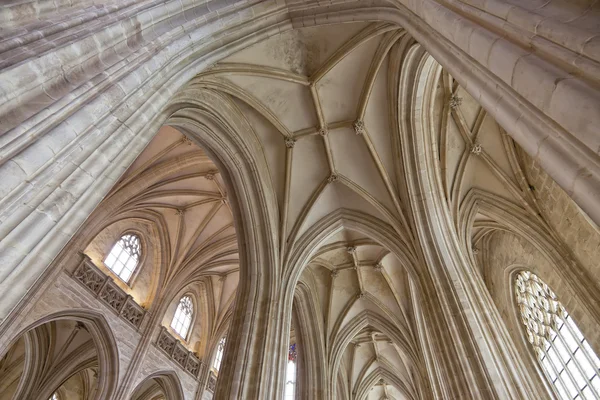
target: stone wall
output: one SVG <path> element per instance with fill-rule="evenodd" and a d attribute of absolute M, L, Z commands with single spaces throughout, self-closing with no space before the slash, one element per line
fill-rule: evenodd
<path fill-rule="evenodd" d="M 11 331 L 19 332 L 41 319 L 45 317 L 61 311 L 88 309 L 100 312 L 108 323 L 117 346 L 119 361 L 118 381 L 121 382 L 129 366 L 135 350 L 142 337 L 142 332 L 135 328 L 121 317 L 112 309 L 96 298 L 91 291 L 76 280 L 66 271 L 62 271 L 56 277 L 55 281 L 42 292 L 35 294 L 31 300 L 33 305 L 28 313 L 18 316 Z M 142 361 L 142 366 L 135 381 L 136 385 L 152 373 L 159 371 L 175 371 L 181 383 L 186 400 L 193 400 L 198 384 L 197 379 L 183 369 L 157 348 L 152 343 Z M 2 348 L 13 340 L 8 334 L 0 338 L 0 347 Z"/>
<path fill-rule="evenodd" d="M 580 264 L 593 276 L 600 276 L 600 264 L 598 260 L 600 253 L 600 232 L 595 224 L 573 201 L 559 185 L 529 156 L 524 155 L 524 165 L 528 180 L 533 189 L 534 194 L 546 222 L 553 228 L 560 238 L 572 252 Z"/>

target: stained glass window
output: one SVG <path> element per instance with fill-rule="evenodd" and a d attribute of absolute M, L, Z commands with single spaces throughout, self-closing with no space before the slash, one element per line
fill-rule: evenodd
<path fill-rule="evenodd" d="M 571 317 L 557 298 L 554 292 L 536 275 L 525 270 L 517 276 L 515 286 L 518 305 L 522 321 L 526 328 L 527 339 L 533 347 L 537 358 L 547 378 L 553 385 L 560 399 L 569 400 L 600 399 L 600 379 L 599 375 L 600 361 Z"/>
<path fill-rule="evenodd" d="M 186 295 L 181 298 L 175 313 L 171 324 L 171 328 L 174 329 L 177 334 L 186 340 L 192 320 L 193 314 L 193 305 L 191 297 Z"/>
<path fill-rule="evenodd" d="M 213 368 L 217 371 L 219 371 L 223 356 L 224 348 L 226 342 L 226 338 L 224 337 L 220 339 L 220 340 L 217 347 L 217 351 L 213 364 Z"/>
<path fill-rule="evenodd" d="M 141 255 L 141 246 L 139 237 L 134 234 L 125 234 L 117 241 L 104 261 L 105 265 L 124 281 L 128 283 L 139 262 Z"/>
<path fill-rule="evenodd" d="M 291 400 L 295 399 L 296 377 L 297 355 L 297 350 L 295 342 L 294 344 L 290 345 L 288 353 L 288 360 L 286 370 L 285 400 Z"/>

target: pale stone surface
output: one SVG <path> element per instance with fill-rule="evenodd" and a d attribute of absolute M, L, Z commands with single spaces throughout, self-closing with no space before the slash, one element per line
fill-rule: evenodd
<path fill-rule="evenodd" d="M 119 376 L 100 376 L 97 386 L 119 400 L 128 399 L 136 388 L 156 389 L 157 378 L 171 397 L 199 400 L 214 396 L 205 389 L 218 340 L 227 334 L 228 345 L 214 398 L 277 399 L 284 393 L 286 351 L 291 337 L 300 347 L 298 398 L 332 399 L 341 389 L 355 399 L 387 396 L 417 398 L 543 398 L 549 395 L 531 360 L 517 357 L 526 350 L 510 315 L 508 264 L 522 263 L 537 271 L 560 296 L 594 348 L 600 350 L 596 227 L 584 218 L 600 222 L 600 42 L 597 7 L 591 1 L 435 0 L 363 1 L 309 0 L 25 1 L 10 0 L 0 11 L 0 314 L 0 349 L 4 350 L 22 328 L 54 312 L 81 308 L 105 314 L 118 348 Z M 149 309 L 138 331 L 71 277 L 79 252 L 86 249 L 97 264 L 125 226 L 136 226 L 151 236 L 152 267 L 145 262 L 131 289 L 118 285 Z M 159 328 L 169 326 L 180 296 L 192 292 L 199 314 L 183 347 L 196 352 L 204 364 L 196 378 L 156 347 Z M 88 373 L 82 370 L 63 390 L 70 393 Z M 520 156 L 517 144 L 532 158 Z"/>

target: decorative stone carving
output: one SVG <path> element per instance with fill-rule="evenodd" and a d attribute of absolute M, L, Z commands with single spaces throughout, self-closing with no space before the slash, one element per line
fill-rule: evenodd
<path fill-rule="evenodd" d="M 208 180 L 214 180 L 215 175 L 214 172 L 209 172 L 205 174 L 205 178 Z"/>
<path fill-rule="evenodd" d="M 216 377 L 212 371 L 211 371 L 208 379 L 207 388 L 210 392 L 214 393 L 216 386 L 216 381 L 217 381 Z"/>
<path fill-rule="evenodd" d="M 177 340 L 171 335 L 169 333 L 163 326 L 162 328 L 157 341 L 157 345 L 160 349 L 164 351 L 170 356 L 172 356 Z"/>
<path fill-rule="evenodd" d="M 94 267 L 90 266 L 87 262 L 83 261 L 76 270 L 73 275 L 74 278 L 82 283 L 97 295 L 107 278 L 101 271 Z"/>
<path fill-rule="evenodd" d="M 472 145 L 470 152 L 473 154 L 477 155 L 481 154 L 482 150 L 482 148 L 481 144 L 476 143 Z"/>
<path fill-rule="evenodd" d="M 175 348 L 173 352 L 172 359 L 176 362 L 181 366 L 185 368 L 187 363 L 186 363 L 189 351 L 180 343 L 176 343 Z"/>
<path fill-rule="evenodd" d="M 472 248 L 472 253 L 475 255 L 479 254 L 480 250 L 479 248 L 475 247 Z"/>
<path fill-rule="evenodd" d="M 331 276 L 332 278 L 336 278 L 339 274 L 339 271 L 337 270 L 332 270 L 331 272 Z"/>
<path fill-rule="evenodd" d="M 357 135 L 362 135 L 366 133 L 364 121 L 363 121 L 359 119 L 353 123 L 353 127 Z"/>
<path fill-rule="evenodd" d="M 348 246 L 347 248 L 347 252 L 350 254 L 354 254 L 356 251 L 356 247 L 354 246 Z"/>
<path fill-rule="evenodd" d="M 185 211 L 186 210 L 181 209 L 177 209 L 175 212 L 176 215 L 179 216 L 183 215 Z"/>
<path fill-rule="evenodd" d="M 144 309 L 140 306 L 131 298 L 129 298 L 126 303 L 121 313 L 122 317 L 132 324 L 136 327 L 140 326 L 145 313 Z"/>
<path fill-rule="evenodd" d="M 363 299 L 365 296 L 366 295 L 365 292 L 362 291 L 358 294 L 357 294 L 356 298 L 359 299 Z"/>
<path fill-rule="evenodd" d="M 293 148 L 296 142 L 296 140 L 290 137 L 287 137 L 285 140 L 285 146 L 288 148 Z"/>
<path fill-rule="evenodd" d="M 142 322 L 146 312 L 141 306 L 137 304 L 133 298 L 127 294 L 113 282 L 111 278 L 98 269 L 86 255 L 83 260 L 75 271 L 72 276 L 95 294 L 100 299 L 123 318 L 137 328 L 139 328 Z"/>
<path fill-rule="evenodd" d="M 194 353 L 190 351 L 163 326 L 159 334 L 156 344 L 156 346 L 164 352 L 185 370 L 197 378 L 201 369 L 202 363 L 198 357 Z"/>
<path fill-rule="evenodd" d="M 449 104 L 449 105 L 451 109 L 455 109 L 459 107 L 462 103 L 462 98 L 455 94 L 454 94 L 450 97 Z"/>
<path fill-rule="evenodd" d="M 199 359 L 194 355 L 190 353 L 187 360 L 186 370 L 195 376 L 198 376 L 200 369 L 201 363 Z"/>
<path fill-rule="evenodd" d="M 383 268 L 382 264 L 378 263 L 374 266 L 374 270 L 378 272 L 380 272 L 384 269 Z"/>
<path fill-rule="evenodd" d="M 110 280 L 103 288 L 100 293 L 99 297 L 106 302 L 109 306 L 115 310 L 120 312 L 122 308 L 125 304 L 125 300 L 127 299 L 127 295 Z"/>
<path fill-rule="evenodd" d="M 327 136 L 328 132 L 328 128 L 325 126 L 324 126 L 319 129 L 319 134 L 324 137 L 325 136 Z"/>
<path fill-rule="evenodd" d="M 192 144 L 192 143 L 191 139 L 186 136 L 185 135 L 182 139 L 182 143 L 186 145 L 191 146 Z"/>
<path fill-rule="evenodd" d="M 331 174 L 328 179 L 328 183 L 330 183 L 337 182 L 339 178 L 337 174 Z"/>

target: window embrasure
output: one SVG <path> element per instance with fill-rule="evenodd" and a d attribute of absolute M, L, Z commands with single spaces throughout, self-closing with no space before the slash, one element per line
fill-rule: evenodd
<path fill-rule="evenodd" d="M 124 234 L 115 244 L 104 261 L 105 265 L 121 279 L 125 282 L 128 283 L 137 267 L 141 257 L 141 243 L 139 237 L 134 234 Z"/>
<path fill-rule="evenodd" d="M 187 339 L 188 332 L 189 332 L 193 317 L 194 308 L 192 300 L 189 295 L 184 295 L 180 300 L 175 313 L 173 319 L 171 323 L 171 328 L 180 336 L 184 339 Z"/>
<path fill-rule="evenodd" d="M 571 317 L 557 298 L 554 292 L 536 275 L 528 271 L 523 271 L 516 276 L 515 290 L 521 319 L 526 328 L 526 335 L 546 376 L 553 386 L 561 399 L 577 400 L 590 399 L 600 399 L 600 379 L 599 375 L 600 361 Z"/>

